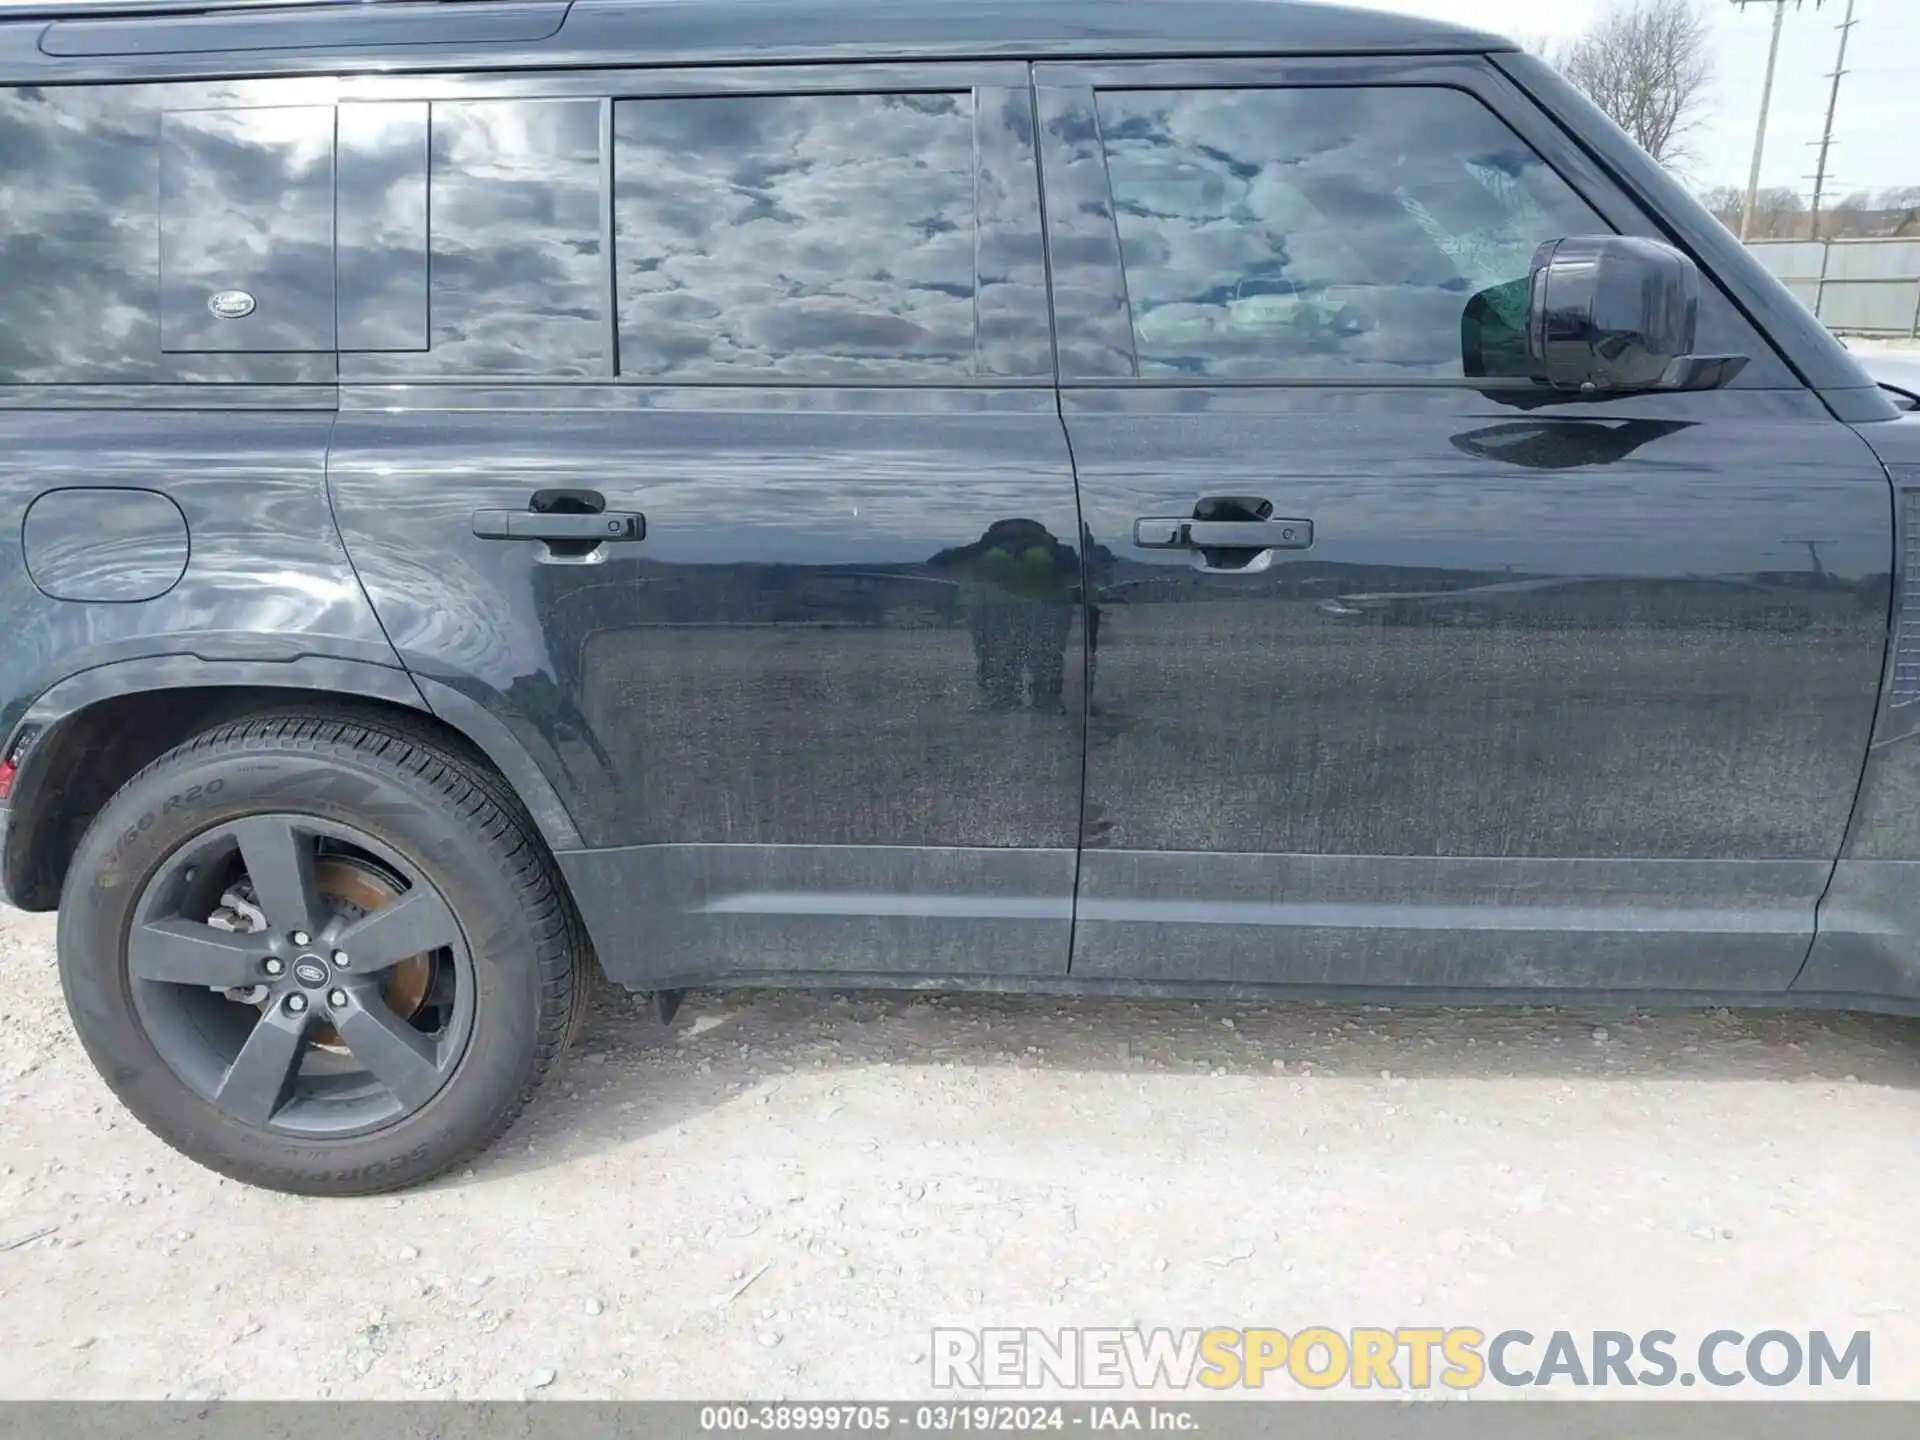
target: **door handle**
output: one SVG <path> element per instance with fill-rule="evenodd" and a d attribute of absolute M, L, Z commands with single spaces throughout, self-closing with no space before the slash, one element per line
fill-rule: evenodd
<path fill-rule="evenodd" d="M 584 513 L 490 510 L 474 512 L 471 530 L 476 537 L 492 540 L 531 540 L 580 543 L 637 542 L 646 539 L 646 523 L 644 515 L 638 512 L 610 511 Z"/>
<path fill-rule="evenodd" d="M 1248 521 L 1199 520 L 1180 518 L 1145 518 L 1135 521 L 1134 544 L 1143 549 L 1184 549 L 1193 550 L 1232 549 L 1257 551 L 1310 549 L 1314 542 L 1313 522 L 1306 519 L 1275 519 Z"/>

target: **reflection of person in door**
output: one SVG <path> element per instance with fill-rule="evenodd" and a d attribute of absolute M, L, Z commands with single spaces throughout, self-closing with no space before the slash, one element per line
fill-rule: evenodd
<path fill-rule="evenodd" d="M 935 554 L 928 566 L 958 576 L 958 602 L 973 640 L 980 710 L 1001 713 L 1019 708 L 1023 681 L 1027 684 L 1032 708 L 1039 713 L 1062 714 L 1066 647 L 1070 633 L 1074 597 L 1080 577 L 1078 556 L 1036 520 L 1012 518 L 994 522 L 977 542 Z"/>
<path fill-rule="evenodd" d="M 1098 715 L 1097 682 L 1099 643 L 1102 615 L 1101 603 L 1106 597 L 1107 586 L 1116 564 L 1115 554 L 1095 539 L 1090 528 L 1083 521 L 1081 527 L 1081 551 L 1085 563 L 1087 592 L 1084 609 L 1087 632 L 1087 686 L 1089 711 Z"/>

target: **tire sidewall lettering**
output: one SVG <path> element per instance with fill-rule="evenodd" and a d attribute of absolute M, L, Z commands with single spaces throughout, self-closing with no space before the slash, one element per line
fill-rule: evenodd
<path fill-rule="evenodd" d="M 145 811 L 135 822 L 124 829 L 104 858 L 105 865 L 111 870 L 117 870 L 128 850 L 166 816 L 177 810 L 190 809 L 200 801 L 214 798 L 227 788 L 225 779 L 216 777 L 205 782 L 197 783 L 180 792 L 168 796 L 158 808 Z"/>

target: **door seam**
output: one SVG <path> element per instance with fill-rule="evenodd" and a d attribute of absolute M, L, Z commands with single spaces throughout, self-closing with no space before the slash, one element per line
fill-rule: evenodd
<path fill-rule="evenodd" d="M 1077 464 L 1063 403 L 1054 270 L 1052 259 L 1042 121 L 1035 67 L 1030 62 L 1027 67 L 1039 219 L 1055 409 L 1067 455 L 1073 488 L 1078 539 L 1082 681 L 1079 794 L 1075 809 L 1074 866 L 1071 896 L 1066 975 L 1071 975 L 1077 934 L 1082 866 L 1085 846 L 1092 693 L 1092 670 L 1090 650 L 1091 572 L 1087 550 L 1091 532 L 1087 524 L 1081 497 Z"/>
<path fill-rule="evenodd" d="M 1907 558 L 1904 538 L 1909 525 L 1908 504 L 1889 467 L 1875 455 L 1875 459 L 1885 477 L 1889 512 L 1889 579 L 1880 684 L 1868 730 L 1848 816 L 1824 886 L 1815 903 L 1806 955 L 1787 987 L 1788 992 L 1798 986 L 1810 968 L 1822 934 L 1821 919 L 1825 904 L 1835 888 L 1858 822 L 1868 771 L 1873 763 L 1875 744 L 1891 689 L 1890 673 L 1897 647 L 1896 627 L 1902 620 L 1902 599 L 1906 580 Z"/>

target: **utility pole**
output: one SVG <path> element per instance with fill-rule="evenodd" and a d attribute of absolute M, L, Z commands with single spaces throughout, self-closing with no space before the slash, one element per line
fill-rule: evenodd
<path fill-rule="evenodd" d="M 1784 24 L 1787 0 L 1732 0 L 1744 10 L 1751 3 L 1772 3 L 1774 10 L 1773 31 L 1764 81 L 1750 177 L 1742 218 L 1740 237 L 1744 243 L 1750 239 L 1757 206 L 1771 100 Z M 1806 0 L 1794 0 L 1796 9 L 1801 8 Z M 1817 9 L 1826 0 L 1814 0 Z"/>
<path fill-rule="evenodd" d="M 1810 238 L 1817 241 L 1821 238 L 1823 201 L 1828 174 L 1829 154 L 1832 142 L 1841 82 L 1846 73 L 1846 59 L 1851 30 L 1859 23 L 1854 19 L 1855 0 L 1847 0 L 1846 15 L 1840 27 L 1839 53 L 1832 76 L 1832 86 L 1824 130 L 1819 145 L 1819 156 L 1814 183 Z"/>

